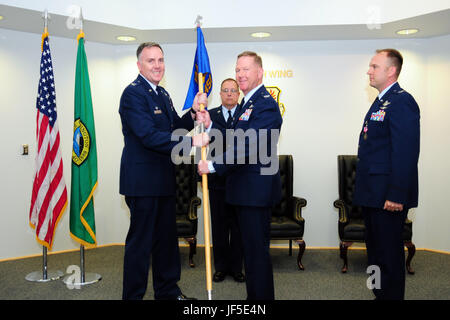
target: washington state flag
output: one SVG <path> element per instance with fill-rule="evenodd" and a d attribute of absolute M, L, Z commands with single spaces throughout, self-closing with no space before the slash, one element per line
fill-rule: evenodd
<path fill-rule="evenodd" d="M 82 245 L 88 247 L 97 246 L 96 235 L 93 193 L 97 186 L 97 153 L 93 110 L 88 69 L 87 59 L 84 46 L 84 33 L 81 31 L 77 38 L 78 42 L 75 83 L 74 112 L 74 121 L 71 180 L 70 219 L 70 233 L 71 237 Z"/>

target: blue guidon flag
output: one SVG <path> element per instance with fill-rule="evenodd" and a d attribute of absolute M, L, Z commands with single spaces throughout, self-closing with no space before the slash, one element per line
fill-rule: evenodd
<path fill-rule="evenodd" d="M 212 90 L 213 83 L 208 54 L 205 46 L 203 34 L 201 28 L 197 26 L 197 47 L 195 56 L 194 60 L 194 64 L 189 87 L 184 105 L 182 110 L 185 110 L 191 108 L 196 95 L 199 91 L 198 80 L 198 73 L 202 73 L 204 77 L 204 86 L 203 91 L 209 96 Z"/>

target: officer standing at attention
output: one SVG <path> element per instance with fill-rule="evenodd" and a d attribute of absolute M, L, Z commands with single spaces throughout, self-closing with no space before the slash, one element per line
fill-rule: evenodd
<path fill-rule="evenodd" d="M 365 225 L 366 245 L 369 265 L 375 265 L 379 267 L 381 272 L 381 287 L 373 289 L 376 299 L 391 299 L 400 300 L 404 299 L 405 285 L 405 256 L 402 235 L 404 224 L 409 208 L 418 207 L 418 163 L 420 144 L 420 113 L 418 105 L 412 96 L 400 87 L 397 81 L 402 67 L 403 59 L 402 55 L 396 49 L 382 49 L 376 51 L 375 56 L 371 59 L 368 72 L 370 85 L 378 90 L 379 94 L 370 108 L 364 120 L 359 140 L 358 157 L 353 204 L 362 206 Z"/>

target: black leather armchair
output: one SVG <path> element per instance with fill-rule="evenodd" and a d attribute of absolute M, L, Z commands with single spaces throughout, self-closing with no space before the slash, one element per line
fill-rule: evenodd
<path fill-rule="evenodd" d="M 339 209 L 338 231 L 340 240 L 340 257 L 345 261 L 341 270 L 344 274 L 348 269 L 348 261 L 347 256 L 348 248 L 355 242 L 365 242 L 365 226 L 361 207 L 352 205 L 353 196 L 356 171 L 357 155 L 338 155 L 338 172 L 339 194 L 339 199 L 334 202 L 334 207 Z M 415 252 L 415 246 L 412 242 L 412 222 L 407 218 L 404 225 L 403 237 L 405 245 L 408 249 L 408 256 L 406 260 L 406 268 L 409 274 L 415 274 L 410 264 Z"/>
<path fill-rule="evenodd" d="M 300 270 L 305 270 L 301 260 L 305 250 L 305 242 L 303 238 L 305 221 L 301 214 L 302 208 L 306 206 L 307 201 L 303 198 L 293 196 L 293 159 L 292 155 L 279 155 L 279 162 L 282 190 L 282 197 L 280 202 L 277 206 L 273 208 L 270 227 L 271 228 L 270 233 L 271 239 L 278 240 L 289 240 L 289 255 L 292 256 L 292 241 L 295 241 L 299 246 L 299 252 L 297 258 L 297 264 Z"/>
<path fill-rule="evenodd" d="M 194 268 L 193 255 L 196 254 L 197 238 L 196 239 L 198 225 L 197 210 L 201 204 L 201 200 L 197 195 L 197 171 L 193 156 L 187 162 L 176 165 L 176 218 L 177 234 L 178 238 L 184 238 L 189 244 L 189 266 Z"/>

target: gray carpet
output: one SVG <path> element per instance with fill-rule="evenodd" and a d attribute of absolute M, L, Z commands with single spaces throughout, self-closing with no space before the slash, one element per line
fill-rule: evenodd
<path fill-rule="evenodd" d="M 365 250 L 349 250 L 349 272 L 343 275 L 340 271 L 342 264 L 338 250 L 307 249 L 302 260 L 305 267 L 304 271 L 298 270 L 296 264 L 297 249 L 293 249 L 293 256 L 289 256 L 287 249 L 272 248 L 271 253 L 274 273 L 275 295 L 276 300 L 373 300 L 372 292 L 365 287 L 367 278 Z M 43 283 L 30 282 L 24 279 L 29 272 L 42 270 L 42 257 L 0 262 L 0 300 L 121 300 L 123 261 L 123 246 L 110 246 L 85 251 L 86 272 L 94 272 L 102 275 L 102 280 L 94 284 L 70 289 L 60 280 Z M 450 300 L 450 255 L 423 251 L 417 251 L 412 263 L 416 275 L 406 275 L 406 300 Z M 188 267 L 188 247 L 180 247 L 182 271 L 179 287 L 188 296 L 193 296 L 203 300 L 207 300 L 205 278 L 204 247 L 199 247 L 195 256 L 196 268 Z M 246 296 L 245 283 L 236 283 L 232 278 L 228 277 L 222 283 L 213 283 L 212 300 L 244 300 Z M 48 269 L 65 271 L 69 265 L 79 265 L 79 252 L 53 254 L 48 257 Z M 145 299 L 153 300 L 153 291 L 150 277 L 148 290 Z"/>

